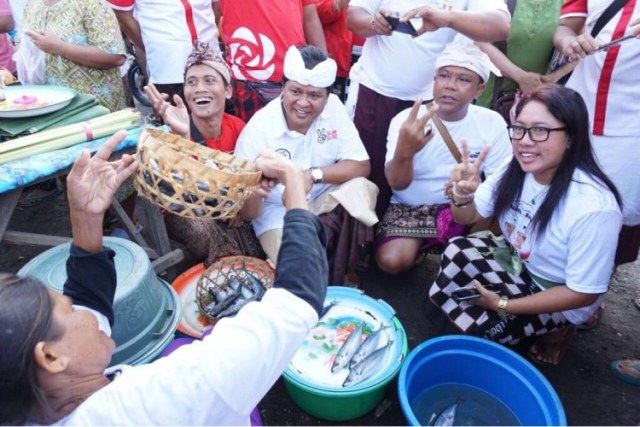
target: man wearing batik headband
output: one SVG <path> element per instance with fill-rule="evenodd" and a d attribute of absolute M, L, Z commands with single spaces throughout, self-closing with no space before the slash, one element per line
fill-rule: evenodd
<path fill-rule="evenodd" d="M 174 95 L 173 99 L 175 106 L 167 102 L 166 95 L 160 94 L 152 83 L 144 88 L 154 108 L 162 117 L 164 122 L 171 127 L 172 131 L 182 137 L 214 149 L 233 154 L 237 139 L 245 124 L 241 119 L 224 112 L 225 101 L 231 97 L 230 72 L 224 60 L 205 43 L 197 42 L 186 63 L 184 77 L 184 100 L 178 95 Z M 250 223 L 239 218 L 231 221 L 208 221 L 186 218 L 175 215 L 166 215 L 165 220 L 169 236 L 173 239 L 184 244 L 198 261 L 203 261 L 207 266 L 222 256 L 241 255 L 265 257 Z M 257 189 L 258 194 L 266 194 Z"/>
<path fill-rule="evenodd" d="M 291 47 L 287 52 L 284 63 L 284 86 L 282 95 L 257 112 L 247 124 L 239 138 L 236 150 L 236 156 L 252 160 L 265 150 L 275 151 L 290 159 L 303 170 L 308 199 L 313 202 L 332 190 L 331 186 L 342 184 L 360 177 L 364 185 L 371 184 L 362 178 L 369 175 L 369 163 L 368 156 L 355 128 L 340 100 L 329 90 L 335 79 L 337 67 L 335 61 L 314 46 L 306 46 L 301 48 Z M 253 220 L 253 226 L 267 255 L 276 262 L 281 240 L 283 219 L 285 210 L 282 202 L 283 186 L 278 184 L 266 198 L 252 197 L 243 208 L 243 212 Z M 331 284 L 344 283 L 345 273 L 357 264 L 357 245 L 365 244 L 367 239 L 372 240 L 372 229 L 353 219 L 340 205 L 330 212 L 319 216 L 325 224 L 330 223 L 342 225 L 340 233 L 347 233 L 355 228 L 361 230 L 360 239 L 351 240 L 344 248 L 339 248 L 340 253 L 352 253 L 352 257 L 334 257 L 336 248 L 331 239 L 332 230 L 327 227 L 330 236 L 328 248 L 332 273 Z M 334 244 L 339 239 L 335 234 Z M 344 238 L 343 243 L 351 239 Z"/>
<path fill-rule="evenodd" d="M 460 44 L 450 43 L 436 61 L 436 70 L 434 80 L 434 100 L 437 107 L 421 105 L 420 99 L 415 102 L 413 107 L 400 112 L 391 122 L 388 135 L 385 174 L 392 190 L 391 200 L 376 234 L 375 258 L 382 271 L 394 274 L 412 267 L 420 253 L 426 251 L 439 251 L 449 238 L 462 233 L 463 227 L 454 223 L 451 218 L 448 196 L 445 186 L 450 178 L 450 172 L 457 162 L 431 116 L 437 115 L 458 148 L 461 140 L 466 139 L 474 160 L 485 147 L 492 147 L 484 165 L 484 174 L 489 175 L 512 154 L 505 121 L 497 112 L 471 104 L 482 92 L 491 72 L 499 75 L 499 71 L 491 62 L 487 55 L 473 44 Z"/>

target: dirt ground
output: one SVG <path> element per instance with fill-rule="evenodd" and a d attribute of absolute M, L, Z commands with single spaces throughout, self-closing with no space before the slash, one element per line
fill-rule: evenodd
<path fill-rule="evenodd" d="M 620 268 L 614 276 L 606 301 L 606 312 L 599 326 L 592 330 L 580 332 L 559 366 L 539 368 L 556 390 L 565 408 L 569 425 L 638 425 L 640 421 L 640 387 L 621 382 L 609 372 L 609 364 L 614 358 L 640 356 L 640 311 L 634 305 L 632 299 L 640 290 L 640 260 Z M 426 319 L 423 309 L 427 288 L 437 273 L 438 257 L 429 257 L 425 262 L 408 272 L 394 277 L 383 274 L 374 267 L 363 273 L 361 287 L 370 297 L 383 299 L 394 308 L 408 335 L 410 350 L 427 339 L 438 335 L 440 329 Z M 15 212 L 8 228 L 12 230 L 71 236 L 66 204 L 62 195 L 40 206 Z M 337 425 L 311 417 L 297 407 L 289 397 L 280 379 L 259 406 L 265 425 Z M 342 425 L 403 425 L 405 421 L 397 400 L 396 381 L 390 384 L 380 409 L 355 420 L 338 423 Z M 30 259 L 46 249 L 42 247 L 11 245 L 0 241 L 0 271 L 16 272 Z M 170 281 L 194 263 L 187 257 L 181 264 L 167 273 L 165 279 Z"/>

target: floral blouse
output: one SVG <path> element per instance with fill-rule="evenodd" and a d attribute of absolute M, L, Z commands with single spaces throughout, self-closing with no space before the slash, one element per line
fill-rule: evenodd
<path fill-rule="evenodd" d="M 48 7 L 43 0 L 29 0 L 24 10 L 22 28 L 36 31 L 50 31 L 62 40 L 69 43 L 86 46 L 94 46 L 108 53 L 125 55 L 125 47 L 116 17 L 113 11 L 100 0 L 61 0 Z M 47 84 L 68 87 L 80 92 L 95 95 L 101 104 L 113 112 L 127 107 L 123 83 L 118 67 L 107 69 L 99 69 L 84 66 L 61 56 L 46 54 L 46 64 Z"/>

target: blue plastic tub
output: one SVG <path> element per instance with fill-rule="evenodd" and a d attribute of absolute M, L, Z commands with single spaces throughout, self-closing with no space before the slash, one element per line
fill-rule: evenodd
<path fill-rule="evenodd" d="M 497 399 L 510 409 L 522 425 L 543 425 L 550 426 L 567 425 L 564 409 L 556 392 L 543 375 L 530 363 L 519 355 L 501 345 L 480 338 L 458 335 L 450 335 L 428 340 L 411 351 L 400 371 L 398 383 L 398 394 L 401 407 L 409 425 L 421 425 L 412 408 L 417 398 L 428 389 L 445 384 L 460 384 L 476 387 Z"/>

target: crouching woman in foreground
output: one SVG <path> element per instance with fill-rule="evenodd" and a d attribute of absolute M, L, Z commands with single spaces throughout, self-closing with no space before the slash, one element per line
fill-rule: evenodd
<path fill-rule="evenodd" d="M 323 243 L 324 229 L 318 219 L 307 210 L 302 172 L 286 159 L 274 153 L 264 153 L 255 159 L 256 169 L 286 185 L 283 201 L 287 209 L 275 283 L 260 302 L 249 302 L 235 317 L 220 320 L 210 335 L 149 364 L 137 366 L 115 366 L 107 369 L 115 346 L 108 333 L 114 320 L 112 307 L 116 283 L 114 252 L 102 245 L 102 219 L 118 186 L 135 171 L 136 165 L 131 155 L 111 164 L 106 160 L 124 136 L 123 131 L 112 138 L 92 159 L 86 151 L 75 164 L 68 177 L 68 188 L 73 237 L 63 295 L 50 291 L 36 279 L 0 274 L 0 425 L 36 424 L 89 425 L 248 425 L 250 413 L 281 374 L 309 331 L 316 323 L 325 297 L 328 269 Z"/>
<path fill-rule="evenodd" d="M 455 222 L 469 224 L 494 215 L 504 237 L 472 235 L 451 240 L 443 255 L 440 271 L 429 292 L 430 298 L 462 332 L 506 344 L 515 344 L 524 337 L 540 336 L 529 352 L 536 361 L 557 364 L 564 354 L 577 325 L 583 324 L 594 314 L 607 290 L 612 271 L 618 233 L 622 222 L 620 197 L 615 187 L 595 162 L 589 137 L 589 121 L 586 106 L 578 93 L 558 85 L 542 85 L 518 106 L 516 121 L 509 128 L 514 158 L 481 184 L 478 171 L 486 155 L 486 149 L 474 163 L 470 163 L 468 151 L 465 146 L 465 160 L 452 170 L 453 196 L 451 202 Z M 476 288 L 479 298 L 460 301 L 454 291 L 460 287 Z"/>

